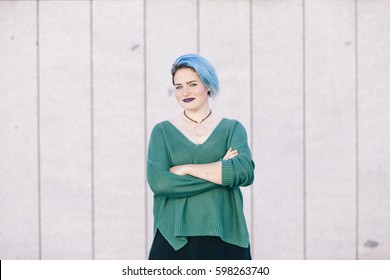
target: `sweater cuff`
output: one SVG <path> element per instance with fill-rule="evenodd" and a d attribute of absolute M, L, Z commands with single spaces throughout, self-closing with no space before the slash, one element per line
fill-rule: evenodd
<path fill-rule="evenodd" d="M 229 160 L 222 160 L 222 186 L 231 186 L 233 178 L 232 177 L 232 162 L 229 158 Z"/>

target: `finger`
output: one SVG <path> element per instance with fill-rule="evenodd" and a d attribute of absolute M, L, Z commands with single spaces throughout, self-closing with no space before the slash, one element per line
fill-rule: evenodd
<path fill-rule="evenodd" d="M 237 151 L 233 151 L 225 155 L 224 159 L 227 160 L 225 159 L 230 159 L 235 157 L 239 154 L 238 153 Z"/>
<path fill-rule="evenodd" d="M 229 156 L 229 152 L 230 153 L 232 148 L 229 148 L 225 155 L 224 155 L 223 159 L 225 159 Z"/>

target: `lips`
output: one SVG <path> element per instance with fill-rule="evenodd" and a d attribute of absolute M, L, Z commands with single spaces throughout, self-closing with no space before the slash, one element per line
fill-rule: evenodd
<path fill-rule="evenodd" d="M 187 98 L 183 100 L 184 102 L 188 103 L 194 100 L 196 98 Z"/>

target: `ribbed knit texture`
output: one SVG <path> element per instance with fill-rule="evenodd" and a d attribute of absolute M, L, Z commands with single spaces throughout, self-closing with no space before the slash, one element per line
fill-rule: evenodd
<path fill-rule="evenodd" d="M 236 120 L 223 119 L 203 144 L 196 144 L 190 141 L 184 134 L 168 121 L 161 122 L 154 127 L 151 134 L 148 151 L 147 168 L 147 179 L 150 187 L 154 194 L 154 234 L 158 229 L 175 250 L 182 248 L 187 242 L 186 236 L 218 236 L 226 242 L 245 248 L 249 246 L 249 236 L 243 211 L 243 200 L 239 186 L 247 186 L 252 184 L 254 177 L 254 163 L 251 158 L 251 154 L 248 144 L 245 128 Z M 169 167 L 185 164 L 198 164 L 215 162 L 220 160 L 222 161 L 222 186 L 188 175 L 180 176 L 169 172 Z M 238 150 L 238 155 L 234 158 L 227 160 L 222 160 L 227 151 L 230 147 L 234 150 Z"/>

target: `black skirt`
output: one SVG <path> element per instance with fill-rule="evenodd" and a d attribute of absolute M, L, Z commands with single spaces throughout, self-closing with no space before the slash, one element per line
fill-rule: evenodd
<path fill-rule="evenodd" d="M 158 230 L 157 231 L 149 255 L 149 260 L 251 260 L 250 248 L 243 248 L 223 241 L 220 237 L 210 236 L 203 236 L 187 237 L 188 241 L 184 247 L 176 251 L 173 248 Z"/>

